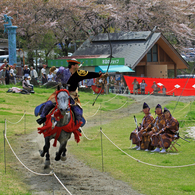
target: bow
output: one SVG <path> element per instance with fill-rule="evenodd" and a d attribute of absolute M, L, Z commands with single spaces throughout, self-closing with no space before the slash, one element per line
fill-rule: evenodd
<path fill-rule="evenodd" d="M 108 39 L 110 47 L 110 52 L 111 52 L 109 57 L 110 57 L 109 65 L 108 65 L 106 73 L 108 73 L 109 68 L 111 63 L 112 57 L 113 59 L 112 52 L 112 45 L 111 44 L 109 31 L 107 28 Z M 101 93 L 103 89 L 102 87 L 101 89 L 94 101 L 92 105 L 93 107 L 97 99 Z M 108 26 L 109 24 L 109 17 L 108 19 Z"/>

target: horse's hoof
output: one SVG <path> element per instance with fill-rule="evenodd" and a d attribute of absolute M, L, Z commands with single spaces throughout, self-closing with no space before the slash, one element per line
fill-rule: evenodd
<path fill-rule="evenodd" d="M 66 161 L 67 157 L 65 156 L 61 156 L 61 160 L 64 161 Z"/>
<path fill-rule="evenodd" d="M 44 169 L 48 169 L 50 166 L 49 165 L 45 165 L 44 168 Z"/>
<path fill-rule="evenodd" d="M 60 157 L 56 156 L 55 159 L 57 161 L 61 160 L 60 159 Z"/>
<path fill-rule="evenodd" d="M 56 152 L 56 155 L 55 160 L 58 161 L 60 160 L 60 156 L 58 152 Z"/>
<path fill-rule="evenodd" d="M 40 156 L 43 157 L 44 157 L 44 154 L 42 150 L 39 150 Z"/>
<path fill-rule="evenodd" d="M 45 169 L 49 168 L 50 164 L 50 160 L 45 160 L 45 161 L 44 165 L 45 163 L 44 169 Z"/>

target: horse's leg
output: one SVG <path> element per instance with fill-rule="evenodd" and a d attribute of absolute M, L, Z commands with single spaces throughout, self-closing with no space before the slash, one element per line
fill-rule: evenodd
<path fill-rule="evenodd" d="M 46 152 L 46 156 L 46 157 L 44 169 L 48 168 L 50 164 L 50 157 L 49 153 L 50 143 L 50 137 L 48 136 L 49 137 L 45 137 L 45 144 L 43 148 L 43 151 L 39 150 L 41 158 L 42 157 L 44 157 Z"/>
<path fill-rule="evenodd" d="M 47 154 L 46 152 L 46 157 L 44 169 L 48 168 L 50 164 L 50 159 L 49 148 Z"/>
<path fill-rule="evenodd" d="M 61 155 L 64 151 L 66 147 L 67 141 L 63 142 L 63 143 L 64 144 L 60 143 L 59 151 L 55 153 L 57 154 L 56 155 L 55 160 L 58 161 L 61 159 Z"/>
<path fill-rule="evenodd" d="M 45 146 L 44 144 L 43 150 L 39 150 L 41 158 L 42 157 L 44 157 L 45 153 L 48 153 L 50 146 L 50 137 L 45 137 Z"/>
<path fill-rule="evenodd" d="M 46 137 L 45 139 L 45 143 L 46 143 L 44 147 L 45 147 L 46 157 L 44 169 L 48 168 L 50 164 L 50 156 L 49 152 L 50 144 L 50 137 Z"/>
<path fill-rule="evenodd" d="M 64 161 L 68 158 L 66 158 L 66 154 L 67 148 L 66 150 L 67 141 L 64 148 L 64 149 L 62 153 L 61 160 Z"/>

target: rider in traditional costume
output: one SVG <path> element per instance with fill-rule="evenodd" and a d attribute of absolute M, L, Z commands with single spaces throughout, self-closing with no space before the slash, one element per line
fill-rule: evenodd
<path fill-rule="evenodd" d="M 155 109 L 155 114 L 156 112 L 157 116 L 152 122 L 144 131 L 148 133 L 147 134 L 152 141 L 151 145 L 155 147 L 156 147 L 156 149 L 151 151 L 152 152 L 160 152 L 160 148 L 158 146 L 158 142 L 155 138 L 159 131 L 165 127 L 165 117 L 163 113 L 162 112 L 162 108 L 160 104 L 158 104 Z"/>
<path fill-rule="evenodd" d="M 138 150 L 143 149 L 147 149 L 148 147 L 146 148 L 144 143 L 143 145 L 143 140 L 142 135 L 144 131 L 144 130 L 154 119 L 152 115 L 150 113 L 150 108 L 147 103 L 144 102 L 143 107 L 143 111 L 145 115 L 142 120 L 142 122 L 140 126 L 138 127 L 139 129 L 139 133 L 136 128 L 133 132 L 132 132 L 130 136 L 130 140 L 132 140 L 133 144 L 135 144 L 137 145 L 133 148 Z"/>
<path fill-rule="evenodd" d="M 157 134 L 156 134 L 152 137 L 153 143 L 158 147 L 156 148 L 161 148 L 163 149 L 159 152 L 162 153 L 166 153 L 166 149 L 168 149 L 170 147 L 171 143 L 175 137 L 178 137 L 179 123 L 174 117 L 173 118 L 170 112 L 167 108 L 164 108 L 164 113 L 166 121 L 164 129 L 163 127 Z"/>
<path fill-rule="evenodd" d="M 81 80 L 95 78 L 100 77 L 105 78 L 109 75 L 106 73 L 100 73 L 90 72 L 83 70 L 79 70 L 79 66 L 80 62 L 73 58 L 74 59 L 68 60 L 67 59 L 68 64 L 68 68 L 60 67 L 57 72 L 55 78 L 56 82 L 60 82 L 63 86 L 67 84 L 71 99 L 70 100 L 71 108 L 75 116 L 76 121 L 81 121 L 83 122 L 82 127 L 85 123 L 85 121 L 83 117 L 82 118 L 83 111 L 81 107 L 81 104 L 78 97 L 78 84 Z M 46 116 L 52 108 L 54 108 L 56 103 L 55 98 L 56 92 L 54 92 L 48 99 L 48 101 L 44 103 L 44 107 L 41 109 L 41 117 L 36 121 L 40 124 L 41 124 L 46 121 Z M 37 112 L 36 111 L 35 115 L 39 115 L 37 113 L 40 113 L 39 111 L 41 107 L 41 104 L 39 108 L 37 108 Z M 54 72 L 56 68 L 52 66 L 51 71 L 53 71 Z"/>

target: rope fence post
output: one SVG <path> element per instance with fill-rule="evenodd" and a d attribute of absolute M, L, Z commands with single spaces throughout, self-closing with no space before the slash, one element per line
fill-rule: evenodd
<path fill-rule="evenodd" d="M 5 141 L 6 128 L 6 118 L 5 120 L 4 129 L 3 133 L 4 137 L 4 161 L 5 171 L 5 175 L 6 173 L 6 150 L 5 145 L 6 139 Z"/>
<path fill-rule="evenodd" d="M 26 134 L 26 111 L 24 109 L 24 134 Z"/>
<path fill-rule="evenodd" d="M 101 107 L 102 107 L 100 102 L 100 125 L 102 125 L 101 114 L 102 114 Z"/>
<path fill-rule="evenodd" d="M 103 147 L 102 134 L 102 128 L 100 126 L 100 130 L 101 140 L 101 149 L 102 163 L 102 172 L 104 172 L 104 168 L 103 157 Z"/>
<path fill-rule="evenodd" d="M 88 116 L 90 116 L 90 108 L 88 103 Z"/>

